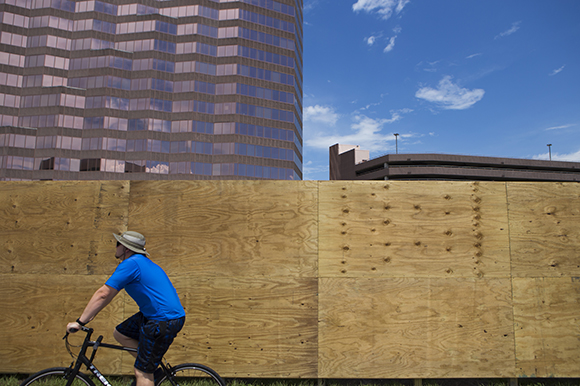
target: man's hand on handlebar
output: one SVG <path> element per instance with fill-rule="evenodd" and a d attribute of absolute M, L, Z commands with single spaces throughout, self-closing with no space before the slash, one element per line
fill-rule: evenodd
<path fill-rule="evenodd" d="M 81 328 L 81 325 L 77 322 L 72 322 L 67 324 L 66 331 L 69 333 L 74 333 L 78 332 Z"/>

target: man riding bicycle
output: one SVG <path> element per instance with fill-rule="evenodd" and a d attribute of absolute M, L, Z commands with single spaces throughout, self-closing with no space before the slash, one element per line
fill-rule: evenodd
<path fill-rule="evenodd" d="M 122 346 L 137 348 L 135 366 L 136 386 L 154 386 L 154 373 L 159 372 L 158 366 L 163 356 L 184 324 L 185 312 L 174 287 L 163 269 L 148 258 L 149 254 L 145 248 L 145 237 L 138 232 L 127 231 L 120 236 L 113 234 L 117 241 L 115 257 L 121 261 L 113 274 L 102 287 L 95 292 L 79 318 L 74 322 L 67 324 L 67 331 L 73 333 L 89 322 L 124 288 L 138 305 L 140 311 L 117 326 L 114 332 L 114 337 Z"/>

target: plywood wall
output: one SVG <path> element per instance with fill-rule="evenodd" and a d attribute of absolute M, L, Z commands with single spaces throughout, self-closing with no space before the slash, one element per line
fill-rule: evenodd
<path fill-rule="evenodd" d="M 167 355 L 172 362 L 201 362 L 209 365 L 226 377 L 301 378 L 401 378 L 558 376 L 580 377 L 576 359 L 580 354 L 580 184 L 562 183 L 286 181 L 97 181 L 89 182 L 0 182 L 0 372 L 28 372 L 71 363 L 61 340 L 66 322 L 76 319 L 92 294 L 116 268 L 113 234 L 130 229 L 146 234 L 151 257 L 171 276 L 187 312 L 187 324 Z M 113 326 L 136 311 L 135 303 L 123 292 L 90 325 L 111 342 Z M 131 373 L 133 360 L 128 355 L 102 350 L 97 357 L 97 366 L 106 373 Z"/>

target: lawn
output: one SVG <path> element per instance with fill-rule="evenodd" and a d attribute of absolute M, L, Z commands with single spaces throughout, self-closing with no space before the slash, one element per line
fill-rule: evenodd
<path fill-rule="evenodd" d="M 227 380 L 229 386 L 416 386 L 415 380 L 319 380 L 286 380 L 237 379 L 233 380 Z M 422 380 L 422 386 L 510 386 L 510 380 L 506 379 L 438 379 L 434 380 Z M 580 379 L 548 379 L 528 378 L 518 380 L 518 386 L 580 386 Z M 25 377 L 22 375 L 0 375 L 0 386 L 19 386 Z M 129 386 L 132 380 L 132 377 L 111 377 L 108 379 L 112 384 L 112 386 Z M 62 386 L 60 382 L 58 384 L 45 386 Z M 100 385 L 101 382 L 95 381 L 95 385 Z"/>

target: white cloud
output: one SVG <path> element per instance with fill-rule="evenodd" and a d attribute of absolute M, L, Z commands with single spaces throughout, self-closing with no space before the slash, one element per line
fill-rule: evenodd
<path fill-rule="evenodd" d="M 551 156 L 551 160 L 556 161 L 557 161 L 580 162 L 580 150 L 577 151 L 572 153 L 564 154 L 552 153 Z M 532 157 L 533 159 L 542 160 L 549 160 L 550 158 L 550 154 L 548 151 L 547 153 L 536 155 Z"/>
<path fill-rule="evenodd" d="M 428 87 L 424 87 L 418 90 L 415 95 L 418 98 L 438 104 L 442 109 L 460 110 L 467 109 L 482 99 L 485 92 L 483 89 L 475 89 L 471 90 L 464 88 L 462 88 L 452 82 L 451 76 L 444 76 L 442 80 L 439 83 L 437 89 Z"/>
<path fill-rule="evenodd" d="M 465 58 L 467 59 L 471 59 L 475 57 L 483 55 L 482 53 L 477 53 L 470 55 Z"/>
<path fill-rule="evenodd" d="M 391 147 L 389 143 L 394 141 L 395 139 L 392 133 L 386 134 L 382 133 L 384 126 L 398 121 L 402 118 L 402 114 L 408 113 L 412 111 L 411 109 L 402 109 L 404 110 L 391 111 L 391 117 L 384 119 L 374 119 L 362 114 L 357 114 L 353 116 L 353 121 L 350 127 L 353 132 L 346 134 L 327 134 L 321 133 L 314 137 L 305 139 L 305 145 L 311 147 L 324 150 L 337 143 L 346 144 L 355 144 L 360 145 L 362 149 L 373 151 L 385 151 Z M 407 137 L 412 135 L 402 135 L 399 137 Z"/>
<path fill-rule="evenodd" d="M 564 65 L 559 68 L 552 71 L 549 75 L 549 76 L 553 76 L 561 72 L 565 67 L 565 65 Z"/>
<path fill-rule="evenodd" d="M 522 21 L 518 21 L 513 23 L 512 22 L 512 27 L 496 36 L 495 39 L 498 39 L 507 36 L 511 35 L 519 30 L 521 22 Z"/>
<path fill-rule="evenodd" d="M 339 114 L 336 113 L 332 107 L 326 106 L 314 105 L 316 106 L 308 106 L 304 108 L 304 120 L 306 121 L 322 123 L 330 126 L 334 126 L 339 118 Z"/>
<path fill-rule="evenodd" d="M 545 129 L 546 131 L 555 130 L 563 129 L 568 128 L 574 126 L 574 124 L 568 124 L 564 125 L 551 127 Z"/>
<path fill-rule="evenodd" d="M 326 173 L 328 175 L 329 171 L 329 167 L 328 163 L 320 164 L 315 164 L 311 161 L 307 161 L 303 166 L 303 179 L 306 180 L 310 180 L 314 177 L 322 173 Z"/>
<path fill-rule="evenodd" d="M 365 38 L 365 40 L 366 44 L 370 46 L 372 46 L 375 42 L 376 38 L 375 36 L 371 36 L 367 38 Z"/>
<path fill-rule="evenodd" d="M 392 51 L 395 45 L 395 39 L 397 38 L 396 34 L 395 36 L 391 37 L 389 41 L 389 44 L 384 48 L 383 52 L 387 53 L 388 52 Z"/>
<path fill-rule="evenodd" d="M 395 11 L 398 15 L 411 0 L 358 0 L 352 7 L 354 12 L 364 11 L 368 13 L 376 12 L 382 19 L 386 20 L 390 18 Z"/>
<path fill-rule="evenodd" d="M 319 0 L 305 0 L 304 3 L 303 8 L 303 12 L 305 12 L 305 13 L 310 11 L 317 7 L 318 5 Z"/>

